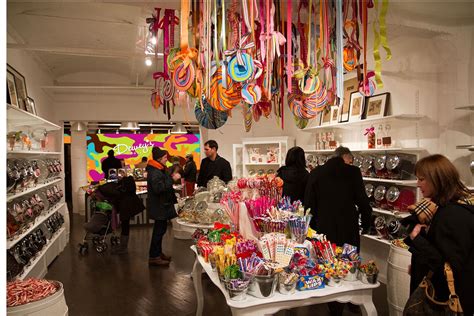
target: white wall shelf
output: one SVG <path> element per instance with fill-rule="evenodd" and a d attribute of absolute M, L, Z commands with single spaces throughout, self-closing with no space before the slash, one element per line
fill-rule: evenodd
<path fill-rule="evenodd" d="M 394 148 L 390 148 L 370 149 L 350 149 L 352 153 L 353 152 L 381 152 L 379 153 L 388 152 L 392 152 L 419 151 L 417 152 L 425 151 L 425 149 L 416 147 L 412 148 L 411 148 L 392 147 Z M 322 150 L 305 150 L 306 153 L 332 153 L 336 150 L 334 149 L 326 149 Z M 342 146 L 344 146 L 343 143 Z"/>
<path fill-rule="evenodd" d="M 379 182 L 395 184 L 405 186 L 416 186 L 417 182 L 417 180 L 397 180 L 389 179 L 377 178 L 363 177 L 363 179 L 364 181 Z"/>
<path fill-rule="evenodd" d="M 467 106 L 455 107 L 456 110 L 463 110 L 474 111 L 474 105 L 471 105 Z"/>
<path fill-rule="evenodd" d="M 22 196 L 36 191 L 54 184 L 58 183 L 62 181 L 62 178 L 55 178 L 54 180 L 50 180 L 50 181 L 36 186 L 15 194 L 11 195 L 7 195 L 7 202 L 11 201 L 17 198 Z"/>
<path fill-rule="evenodd" d="M 34 223 L 29 228 L 19 235 L 15 236 L 13 240 L 7 240 L 7 249 L 9 249 L 12 247 L 22 239 L 29 234 L 39 226 L 47 219 L 65 205 L 65 204 L 66 203 L 62 202 L 60 203 L 49 210 L 40 215 L 41 216 L 36 217 Z"/>
<path fill-rule="evenodd" d="M 63 153 L 61 152 L 54 152 L 44 151 L 30 150 L 32 151 L 24 150 L 20 150 L 16 151 L 15 150 L 11 151 L 7 151 L 7 155 L 11 156 L 16 155 L 20 155 L 24 156 L 29 155 L 27 156 L 44 155 L 60 155 Z"/>
<path fill-rule="evenodd" d="M 381 238 L 382 237 L 370 235 L 364 234 L 360 236 L 376 241 L 382 244 L 384 244 L 390 246 L 391 244 L 391 242 L 389 240 Z"/>
<path fill-rule="evenodd" d="M 392 216 L 398 218 L 404 218 L 410 216 L 410 213 L 406 212 L 403 212 L 386 210 L 378 208 L 372 208 L 373 212 L 386 215 Z"/>
<path fill-rule="evenodd" d="M 474 151 L 474 145 L 459 145 L 455 147 L 457 148 L 455 149 L 465 149 L 470 151 Z"/>
<path fill-rule="evenodd" d="M 43 128 L 47 131 L 53 131 L 60 130 L 62 127 L 46 120 L 40 117 L 20 109 L 7 103 L 7 112 L 8 130 L 15 130 L 21 128 Z"/>
<path fill-rule="evenodd" d="M 47 259 L 45 255 L 60 238 L 64 238 L 66 233 L 66 227 L 61 227 L 52 237 L 43 248 L 36 256 L 30 264 L 24 270 L 21 274 L 16 277 L 18 279 L 24 279 L 27 277 L 35 277 L 39 278 L 43 277 L 46 273 L 48 264 L 50 264 L 45 260 Z M 57 249 L 51 249 L 55 251 L 51 257 L 55 257 L 65 248 L 62 246 Z M 38 267 L 40 272 L 36 272 L 35 270 L 38 270 Z"/>
<path fill-rule="evenodd" d="M 349 129 L 353 127 L 367 125 L 370 123 L 378 123 L 391 121 L 395 120 L 404 121 L 416 121 L 420 120 L 426 116 L 418 114 L 401 114 L 399 115 L 395 115 L 387 116 L 380 118 L 371 118 L 353 122 L 347 122 L 327 125 L 308 127 L 302 130 L 308 132 L 313 132 L 317 130 L 330 129 Z"/>
<path fill-rule="evenodd" d="M 288 150 L 295 145 L 295 139 L 292 137 L 280 136 L 282 137 L 268 137 L 246 138 L 242 139 L 242 163 L 243 169 L 242 176 L 247 177 L 252 171 L 257 172 L 253 167 L 263 169 L 277 169 L 284 164 L 286 155 Z M 266 154 L 264 154 L 268 147 L 274 147 L 278 149 L 278 151 L 275 162 L 251 162 L 249 151 L 251 149 L 259 149 L 262 156 L 262 160 L 266 160 Z"/>

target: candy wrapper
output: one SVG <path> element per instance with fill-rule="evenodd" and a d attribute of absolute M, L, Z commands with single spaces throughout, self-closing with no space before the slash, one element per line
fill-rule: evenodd
<path fill-rule="evenodd" d="M 291 240 L 287 240 L 285 234 L 277 233 L 272 233 L 264 235 L 260 240 L 259 243 L 264 258 L 271 261 L 276 262 L 283 266 L 287 266 L 289 264 L 294 252 L 294 247 L 295 243 Z"/>
<path fill-rule="evenodd" d="M 360 255 L 359 255 L 357 247 L 346 243 L 343 245 L 342 252 L 342 253 L 340 257 L 343 259 L 347 259 L 351 261 L 360 261 Z"/>
<path fill-rule="evenodd" d="M 314 275 L 312 276 L 300 276 L 297 285 L 297 289 L 300 291 L 312 290 L 324 288 L 325 286 L 324 280 L 324 276 L 322 275 Z"/>

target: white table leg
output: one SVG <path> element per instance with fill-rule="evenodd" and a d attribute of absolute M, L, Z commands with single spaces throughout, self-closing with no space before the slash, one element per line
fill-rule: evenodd
<path fill-rule="evenodd" d="M 232 316 L 271 316 L 274 314 L 266 314 L 259 310 L 252 310 L 252 308 L 247 308 L 243 309 L 241 308 L 235 308 L 231 307 Z"/>
<path fill-rule="evenodd" d="M 365 290 L 359 295 L 360 301 L 361 312 L 363 316 L 376 316 L 378 315 L 372 298 L 372 290 Z"/>
<path fill-rule="evenodd" d="M 202 316 L 203 310 L 203 303 L 202 280 L 202 271 L 203 269 L 196 256 L 195 262 L 193 267 L 192 276 L 195 290 L 197 298 L 197 307 L 196 316 Z"/>

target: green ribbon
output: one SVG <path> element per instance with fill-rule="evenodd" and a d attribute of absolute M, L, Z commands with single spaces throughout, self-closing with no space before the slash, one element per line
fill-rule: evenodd
<path fill-rule="evenodd" d="M 373 23 L 374 39 L 374 49 L 373 51 L 375 63 L 375 81 L 378 88 L 383 88 L 383 82 L 381 78 L 382 63 L 379 48 L 381 44 L 386 52 L 386 60 L 390 60 L 392 56 L 391 50 L 388 46 L 387 35 L 386 19 L 386 15 L 388 10 L 388 0 L 382 0 L 382 8 L 379 16 L 375 19 Z M 377 16 L 378 12 L 378 0 L 374 0 L 374 6 Z M 378 30 L 377 25 L 379 28 Z"/>

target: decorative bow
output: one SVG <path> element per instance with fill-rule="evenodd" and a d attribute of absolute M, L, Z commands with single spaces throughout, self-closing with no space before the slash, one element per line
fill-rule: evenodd
<path fill-rule="evenodd" d="M 225 56 L 229 56 L 228 57 L 236 55 L 237 57 L 238 64 L 242 66 L 246 64 L 245 63 L 242 55 L 245 50 L 252 48 L 255 46 L 255 42 L 251 42 L 247 44 L 245 44 L 246 42 L 249 38 L 251 34 L 247 32 L 247 34 L 243 36 L 238 44 L 235 48 L 231 50 L 227 50 L 224 52 Z"/>
<path fill-rule="evenodd" d="M 261 32 L 259 39 L 260 39 L 261 47 L 262 61 L 265 61 L 266 51 L 268 49 L 270 53 L 269 58 L 270 58 L 269 63 L 272 63 L 276 54 L 279 58 L 280 54 L 280 46 L 286 44 L 286 39 L 283 34 L 277 31 L 274 31 L 274 24 L 273 20 L 275 13 L 275 6 L 272 2 L 270 13 L 270 19 L 267 25 L 267 29 L 265 33 Z M 266 40 L 271 40 L 271 44 L 266 49 L 265 44 Z"/>
<path fill-rule="evenodd" d="M 375 133 L 375 129 L 373 126 L 369 128 L 366 128 L 365 131 L 364 136 L 370 135 L 374 135 Z"/>

